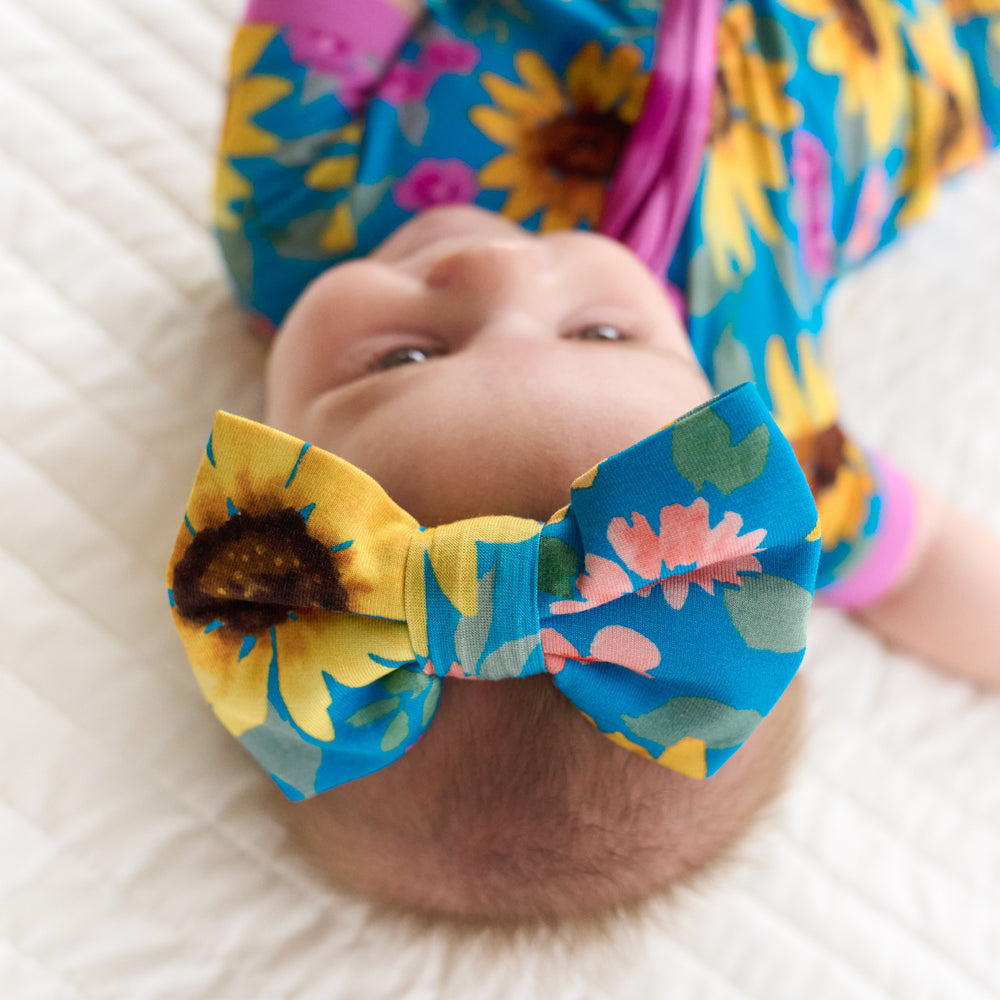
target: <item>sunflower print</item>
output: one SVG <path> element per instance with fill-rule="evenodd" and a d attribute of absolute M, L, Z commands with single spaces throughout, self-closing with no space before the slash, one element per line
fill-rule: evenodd
<path fill-rule="evenodd" d="M 953 175 L 976 161 L 986 151 L 978 89 L 970 58 L 956 44 L 946 16 L 940 7 L 930 4 L 921 4 L 919 20 L 909 29 L 910 42 L 915 55 L 927 76 L 915 78 L 915 103 L 910 154 L 901 187 L 908 201 L 900 215 L 900 223 L 909 223 L 924 215 L 933 205 L 941 179 Z"/>
<path fill-rule="evenodd" d="M 187 649 L 199 685 L 222 723 L 237 737 L 266 721 L 269 675 L 276 668 L 279 692 L 293 721 L 305 734 L 324 742 L 336 738 L 326 709 L 332 703 L 324 673 L 347 687 L 362 687 L 390 671 L 370 657 L 371 651 L 388 660 L 413 655 L 405 623 L 336 613 L 363 607 L 380 569 L 371 558 L 351 552 L 354 535 L 371 530 L 369 515 L 338 505 L 334 527 L 330 473 L 322 454 L 289 438 L 263 462 L 248 459 L 239 423 L 218 424 L 209 441 L 174 550 L 168 582 L 175 623 Z M 387 510 L 374 512 L 385 532 L 412 532 L 412 527 Z"/>
<path fill-rule="evenodd" d="M 294 89 L 291 82 L 279 76 L 252 73 L 253 68 L 278 32 L 277 26 L 268 24 L 246 24 L 238 31 L 231 51 L 229 73 L 229 94 L 224 125 L 217 155 L 217 172 L 215 188 L 215 224 L 221 230 L 236 230 L 241 222 L 231 206 L 235 201 L 248 199 L 252 193 L 252 185 L 233 167 L 232 158 L 268 155 L 278 149 L 281 141 L 277 136 L 256 124 L 255 116 L 288 95 Z"/>
<path fill-rule="evenodd" d="M 783 191 L 788 185 L 788 173 L 778 137 L 799 122 L 802 109 L 784 94 L 790 68 L 782 61 L 767 61 L 752 48 L 756 27 L 755 14 L 748 3 L 736 3 L 727 8 L 718 30 L 718 68 L 712 100 L 711 122 L 706 154 L 703 208 L 703 229 L 716 275 L 724 281 L 734 273 L 749 272 L 755 260 L 750 235 L 751 229 L 769 244 L 777 241 L 781 233 L 765 191 Z"/>
<path fill-rule="evenodd" d="M 315 191 L 330 192 L 346 189 L 356 181 L 359 162 L 358 152 L 341 154 L 329 154 L 318 159 L 307 171 L 304 179 L 305 185 Z M 340 201 L 332 210 L 329 220 L 319 236 L 319 246 L 323 251 L 333 254 L 343 253 L 353 249 L 357 241 L 356 228 L 348 200 Z M 364 132 L 359 122 L 352 122 L 333 133 L 331 144 L 345 144 L 356 150 L 360 144 Z"/>
<path fill-rule="evenodd" d="M 483 166 L 478 175 L 481 187 L 509 191 L 501 213 L 519 224 L 540 211 L 539 232 L 583 226 L 596 229 L 602 213 L 606 190 L 632 126 L 639 117 L 650 74 L 641 71 L 641 49 L 628 43 L 615 46 L 604 56 L 600 42 L 589 41 L 572 57 L 562 80 L 538 52 L 521 49 L 513 61 L 522 86 L 485 71 L 479 80 L 495 103 L 471 107 L 468 118 L 488 138 L 506 150 Z"/>
<path fill-rule="evenodd" d="M 789 440 L 808 482 L 817 506 L 822 536 L 821 548 L 825 552 L 834 549 L 842 541 L 856 538 L 865 521 L 875 484 L 863 452 L 844 434 L 836 423 L 837 403 L 830 376 L 816 353 L 814 337 L 802 332 L 796 343 L 800 374 L 795 373 L 785 341 L 776 335 L 769 338 L 766 350 L 766 383 L 772 398 L 772 412 L 779 427 Z"/>
<path fill-rule="evenodd" d="M 886 154 L 899 131 L 909 83 L 900 28 L 903 8 L 894 0 L 782 0 L 785 7 L 802 16 L 819 22 L 811 33 L 808 50 L 808 59 L 811 66 L 822 73 L 839 76 L 841 86 L 840 97 L 846 114 L 863 116 L 867 138 L 876 155 Z"/>

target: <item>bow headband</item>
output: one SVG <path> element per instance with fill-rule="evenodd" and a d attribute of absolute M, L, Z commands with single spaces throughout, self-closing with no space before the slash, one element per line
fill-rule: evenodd
<path fill-rule="evenodd" d="M 707 402 L 641 442 L 603 461 L 572 483 L 571 502 L 545 523 L 513 516 L 478 517 L 426 530 L 392 501 L 373 478 L 336 456 L 258 423 L 218 412 L 168 569 L 171 607 L 199 684 L 222 724 L 245 745 L 291 799 L 306 797 L 388 766 L 414 744 L 433 719 L 443 677 L 498 679 L 544 673 L 599 730 L 620 745 L 693 777 L 711 776 L 752 732 L 786 688 L 801 662 L 819 552 L 817 510 L 793 453 L 750 383 Z"/>

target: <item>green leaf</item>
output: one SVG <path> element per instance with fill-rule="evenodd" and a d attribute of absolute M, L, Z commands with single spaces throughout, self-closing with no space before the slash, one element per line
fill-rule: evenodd
<path fill-rule="evenodd" d="M 568 600 L 574 599 L 573 583 L 581 571 L 579 555 L 575 549 L 560 539 L 543 535 L 539 543 L 539 555 L 538 586 L 541 591 Z"/>
<path fill-rule="evenodd" d="M 480 677 L 487 680 L 497 680 L 521 676 L 526 662 L 540 641 L 538 633 L 506 642 L 495 650 L 484 659 L 478 671 Z"/>
<path fill-rule="evenodd" d="M 713 388 L 719 393 L 747 381 L 755 382 L 752 362 L 747 348 L 734 337 L 731 325 L 721 335 L 712 354 L 713 376 Z"/>
<path fill-rule="evenodd" d="M 393 694 L 398 695 L 405 693 L 417 694 L 424 690 L 430 682 L 430 678 L 425 674 L 403 668 L 399 668 L 379 679 L 378 683 L 386 690 Z"/>
<path fill-rule="evenodd" d="M 699 493 L 707 481 L 713 483 L 723 495 L 727 495 L 757 478 L 763 471 L 768 458 L 770 435 L 767 426 L 763 423 L 747 434 L 739 444 L 732 445 L 732 430 L 714 410 L 710 409 L 697 420 L 681 421 L 674 427 L 672 441 L 673 457 L 678 470 Z"/>
<path fill-rule="evenodd" d="M 437 707 L 439 701 L 441 688 L 441 680 L 435 677 L 432 682 L 432 687 L 425 698 L 423 708 L 421 720 L 422 726 L 426 727 L 431 720 Z"/>
<path fill-rule="evenodd" d="M 809 591 L 782 577 L 764 574 L 756 577 L 744 575 L 739 589 L 724 588 L 723 601 L 733 625 L 750 648 L 783 653 L 797 652 L 805 648 L 806 640 L 806 621 L 813 599 Z"/>
<path fill-rule="evenodd" d="M 364 219 L 373 214 L 383 199 L 391 184 L 391 178 L 385 178 L 380 181 L 372 183 L 355 183 L 351 189 L 348 198 L 352 216 L 356 219 Z"/>
<path fill-rule="evenodd" d="M 320 239 L 330 220 L 330 208 L 323 208 L 304 214 L 290 221 L 284 229 L 270 230 L 269 237 L 274 248 L 281 256 L 313 261 L 324 261 L 330 257 L 330 252 L 320 246 Z"/>
<path fill-rule="evenodd" d="M 685 737 L 690 737 L 703 740 L 709 748 L 720 749 L 737 745 L 745 741 L 763 719 L 761 713 L 751 709 L 739 710 L 715 699 L 691 696 L 680 696 L 672 699 L 653 710 L 637 717 L 622 716 L 623 720 L 636 735 L 666 747 L 672 746 Z"/>
<path fill-rule="evenodd" d="M 404 104 L 398 108 L 397 119 L 400 131 L 409 143 L 414 146 L 419 146 L 422 142 L 429 123 L 429 110 L 424 102 L 412 101 Z"/>
<path fill-rule="evenodd" d="M 838 100 L 835 117 L 838 140 L 838 151 L 843 154 L 839 157 L 843 169 L 845 183 L 851 183 L 859 176 L 864 167 L 868 157 L 868 141 L 864 113 L 850 114 L 843 109 L 843 101 Z"/>
<path fill-rule="evenodd" d="M 251 294 L 253 269 L 253 251 L 241 228 L 236 230 L 216 229 L 216 236 L 236 288 L 244 298 L 249 299 Z"/>
<path fill-rule="evenodd" d="M 707 245 L 703 245 L 697 249 L 692 257 L 688 272 L 688 282 L 686 290 L 689 310 L 692 316 L 704 316 L 715 308 L 729 289 L 742 284 L 742 280 L 736 272 L 732 272 L 731 276 L 727 276 L 729 280 L 720 279 L 716 271 Z"/>
<path fill-rule="evenodd" d="M 475 615 L 462 617 L 454 633 L 454 644 L 458 661 L 469 675 L 476 673 L 476 668 L 485 648 L 493 618 L 493 591 L 496 568 L 495 566 L 477 580 L 477 610 Z"/>
<path fill-rule="evenodd" d="M 322 749 L 304 739 L 290 724 L 279 717 L 273 706 L 269 704 L 267 716 L 263 724 L 247 731 L 240 737 L 240 741 L 263 767 L 305 796 L 309 796 L 315 793 L 315 777 L 322 759 Z"/>
<path fill-rule="evenodd" d="M 756 19 L 756 34 L 758 46 L 764 59 L 770 62 L 783 61 L 788 64 L 788 77 L 794 76 L 796 61 L 796 50 L 787 31 L 776 18 L 758 15 Z"/>
<path fill-rule="evenodd" d="M 405 739 L 409 732 L 409 720 L 405 711 L 400 711 L 390 723 L 379 746 L 384 753 L 396 749 Z"/>
<path fill-rule="evenodd" d="M 346 721 L 357 727 L 368 725 L 395 710 L 399 707 L 401 700 L 399 696 L 375 701 L 360 709 L 349 717 Z"/>

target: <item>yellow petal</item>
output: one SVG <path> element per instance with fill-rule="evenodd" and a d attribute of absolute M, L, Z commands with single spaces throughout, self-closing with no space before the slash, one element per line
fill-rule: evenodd
<path fill-rule="evenodd" d="M 336 647 L 337 634 L 327 626 L 330 617 L 346 618 L 350 615 L 328 615 L 305 615 L 276 627 L 278 681 L 279 691 L 293 721 L 305 732 L 317 739 L 329 741 L 334 739 L 334 729 L 327 710 L 333 702 L 323 676 L 324 668 L 339 651 Z"/>
<path fill-rule="evenodd" d="M 584 45 L 571 60 L 566 70 L 566 87 L 571 97 L 578 105 L 583 101 L 588 100 L 595 91 L 601 74 L 601 45 L 595 39 Z"/>
<path fill-rule="evenodd" d="M 278 26 L 274 24 L 252 24 L 244 24 L 237 30 L 230 53 L 229 70 L 229 79 L 232 80 L 243 77 L 259 60 L 264 51 L 278 32 Z"/>
<path fill-rule="evenodd" d="M 555 115 L 563 108 L 564 100 L 559 92 L 551 92 L 541 95 L 525 89 L 493 73 L 486 72 L 481 75 L 481 82 L 494 102 L 512 115 L 529 123 Z"/>
<path fill-rule="evenodd" d="M 234 201 L 246 199 L 252 195 L 252 186 L 244 177 L 235 170 L 229 161 L 223 158 L 218 161 L 214 194 L 214 222 L 217 228 L 224 230 L 236 230 L 239 226 L 240 220 L 230 207 Z"/>
<path fill-rule="evenodd" d="M 478 560 L 477 542 L 504 543 L 519 543 L 537 535 L 542 527 L 538 521 L 510 516 L 489 516 L 470 519 L 429 529 L 414 536 L 415 548 L 407 568 L 408 590 L 415 582 L 414 570 L 422 570 L 423 560 L 420 556 L 420 547 L 428 553 L 432 569 L 438 585 L 454 606 L 464 616 L 475 616 L 477 605 Z"/>
<path fill-rule="evenodd" d="M 800 378 L 811 421 L 815 427 L 827 427 L 835 422 L 838 411 L 838 406 L 832 379 L 828 375 L 823 364 L 818 360 L 814 347 L 815 342 L 812 336 L 807 333 L 801 333 L 797 340 L 797 350 L 799 361 Z"/>
<path fill-rule="evenodd" d="M 278 148 L 280 141 L 277 136 L 257 125 L 252 119 L 257 114 L 291 93 L 293 86 L 291 82 L 278 77 L 268 76 L 253 76 L 237 84 L 231 91 L 226 120 L 220 145 L 221 152 L 230 158 L 238 156 L 256 156 L 271 152 Z"/>
<path fill-rule="evenodd" d="M 811 419 L 808 407 L 793 369 L 785 342 L 779 335 L 773 335 L 768 339 L 765 356 L 766 385 L 772 401 L 771 409 L 776 423 L 785 436 L 793 439 L 809 433 L 817 429 Z"/>
<path fill-rule="evenodd" d="M 309 169 L 305 176 L 305 183 L 310 187 L 317 190 L 328 191 L 338 190 L 354 182 L 357 173 L 358 157 L 354 155 L 328 157 L 320 160 Z"/>
<path fill-rule="evenodd" d="M 510 116 L 503 112 L 489 106 L 478 106 L 470 109 L 469 116 L 474 125 L 478 128 L 490 139 L 500 145 L 511 147 L 518 145 L 521 140 L 524 130 L 524 126 L 519 119 Z"/>
<path fill-rule="evenodd" d="M 684 737 L 676 744 L 666 749 L 657 759 L 660 764 L 689 777 L 700 779 L 705 778 L 707 772 L 706 751 L 706 744 L 703 740 L 691 737 Z"/>
<path fill-rule="evenodd" d="M 330 218 L 320 237 L 320 246 L 325 250 L 333 254 L 338 254 L 346 252 L 354 248 L 357 241 L 356 231 L 347 201 L 342 201 L 332 210 Z"/>
<path fill-rule="evenodd" d="M 531 180 L 532 174 L 524 157 L 515 154 L 507 153 L 499 156 L 485 165 L 479 173 L 479 182 L 484 187 L 506 189 Z"/>
<path fill-rule="evenodd" d="M 538 53 L 531 50 L 521 50 L 514 57 L 515 68 L 522 80 L 531 87 L 533 91 L 543 99 L 551 101 L 557 98 L 562 102 L 562 92 L 559 79 L 545 61 Z"/>
<path fill-rule="evenodd" d="M 263 724 L 267 715 L 267 696 L 268 676 L 272 655 L 270 640 L 266 636 L 259 639 L 247 656 L 238 658 L 243 639 L 220 627 L 206 634 L 204 626 L 190 624 L 174 611 L 174 620 L 185 647 L 196 679 L 206 699 L 221 722 L 234 736 L 239 737 L 247 730 Z"/>

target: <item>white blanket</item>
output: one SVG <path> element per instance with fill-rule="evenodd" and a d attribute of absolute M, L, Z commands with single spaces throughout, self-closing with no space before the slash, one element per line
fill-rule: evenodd
<path fill-rule="evenodd" d="M 1000 696 L 984 696 L 895 654 L 835 612 L 815 613 L 805 671 L 811 687 L 810 736 L 789 792 L 725 870 L 644 925 L 569 959 L 560 949 L 530 942 L 504 958 L 387 926 L 317 883 L 268 812 L 268 780 L 215 721 L 196 688 L 169 617 L 163 569 L 215 408 L 260 416 L 263 349 L 246 332 L 229 298 L 208 228 L 211 152 L 221 113 L 220 81 L 237 0 L 0 0 L 0 996 L 6 1000 L 277 1000 L 281 998 L 681 998 L 685 1000 L 919 1000 L 1000 998 Z M 835 304 L 831 340 L 848 423 L 944 493 L 1000 530 L 1000 161 L 947 191 L 933 220 L 842 287 Z"/>

